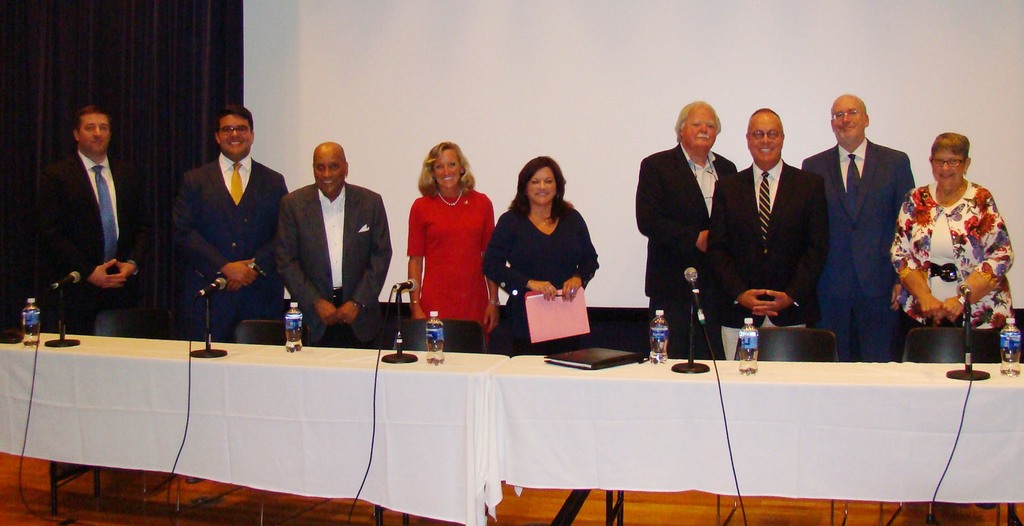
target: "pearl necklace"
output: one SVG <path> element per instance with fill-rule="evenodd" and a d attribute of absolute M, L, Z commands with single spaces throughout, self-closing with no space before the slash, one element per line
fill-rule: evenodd
<path fill-rule="evenodd" d="M 440 192 L 437 193 L 437 196 L 441 199 L 443 203 L 451 207 L 455 207 L 459 202 L 463 195 L 463 191 L 461 189 L 458 196 L 454 202 L 448 202 Z"/>

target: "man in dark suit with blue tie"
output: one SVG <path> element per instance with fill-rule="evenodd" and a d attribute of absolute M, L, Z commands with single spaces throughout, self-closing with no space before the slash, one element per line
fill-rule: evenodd
<path fill-rule="evenodd" d="M 816 288 L 827 254 L 829 232 L 827 206 L 822 178 L 784 163 L 781 156 L 785 135 L 780 117 L 771 109 L 761 108 L 750 117 L 746 137 L 753 165 L 734 176 L 721 179 L 715 190 L 709 237 L 709 259 L 723 291 L 722 335 L 727 357 L 731 359 L 744 317 L 752 317 L 756 326 L 803 326 L 815 323 L 819 318 Z"/>
<path fill-rule="evenodd" d="M 381 196 L 365 188 L 346 183 L 349 166 L 342 146 L 331 141 L 318 146 L 313 153 L 314 183 L 292 192 L 282 200 L 278 231 L 277 264 L 291 295 L 299 304 L 308 327 L 311 345 L 354 348 L 373 348 L 383 326 L 378 298 L 386 278 L 392 255 L 388 221 Z"/>
<path fill-rule="evenodd" d="M 236 324 L 247 319 L 276 319 L 283 315 L 283 286 L 275 266 L 273 253 L 280 200 L 288 192 L 281 174 L 251 159 L 250 153 L 255 134 L 252 113 L 240 105 L 228 105 L 217 113 L 214 137 L 221 150 L 217 160 L 186 173 L 173 210 L 174 239 L 177 248 L 184 253 L 186 266 L 181 301 L 182 321 L 189 320 L 187 335 L 194 340 L 203 336 L 204 311 L 201 301 L 194 301 L 195 293 L 221 276 L 226 280 L 226 291 L 211 296 L 211 336 L 215 341 L 231 342 Z"/>
<path fill-rule="evenodd" d="M 109 159 L 107 154 L 111 137 L 110 114 L 99 106 L 89 105 L 78 110 L 73 134 L 77 145 L 76 154 L 46 168 L 40 182 L 39 217 L 41 225 L 41 275 L 48 285 L 76 271 L 82 282 L 65 288 L 66 330 L 74 334 L 92 334 L 96 315 L 100 310 L 136 306 L 139 300 L 138 271 L 148 252 L 151 241 L 150 224 L 144 204 L 144 195 L 140 182 L 127 164 Z M 56 332 L 56 316 L 55 299 L 46 296 L 43 301 L 48 331 Z"/>
<path fill-rule="evenodd" d="M 674 148 L 651 155 L 641 162 L 636 197 L 636 220 L 640 232 L 648 238 L 645 291 L 650 300 L 650 318 L 658 310 L 663 310 L 670 327 L 668 354 L 670 358 L 684 358 L 689 356 L 691 315 L 691 288 L 684 278 L 684 271 L 691 266 L 697 270 L 707 318 L 707 334 L 716 357 L 723 358 L 717 299 L 720 294 L 711 273 L 707 256 L 707 239 L 715 185 L 719 178 L 737 173 L 735 165 L 726 158 L 711 151 L 722 125 L 713 107 L 702 101 L 696 101 L 682 107 L 675 128 L 678 144 Z M 692 335 L 696 358 L 710 359 L 711 355 L 701 331 Z"/>
<path fill-rule="evenodd" d="M 847 94 L 837 98 L 831 107 L 831 126 L 838 144 L 803 161 L 802 168 L 823 176 L 827 195 L 830 232 L 829 254 L 818 287 L 822 318 L 818 326 L 836 333 L 840 361 L 888 362 L 894 358 L 893 343 L 898 324 L 897 299 L 900 289 L 899 279 L 889 259 L 899 208 L 914 184 L 909 158 L 905 153 L 872 143 L 866 139 L 865 132 L 869 119 L 864 102 L 856 96 Z"/>

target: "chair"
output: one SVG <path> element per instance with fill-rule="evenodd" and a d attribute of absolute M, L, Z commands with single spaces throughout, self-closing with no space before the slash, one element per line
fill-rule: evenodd
<path fill-rule="evenodd" d="M 764 327 L 759 329 L 758 356 L 758 361 L 809 362 L 834 362 L 838 361 L 836 338 L 833 332 L 827 330 L 797 327 Z M 830 523 L 834 525 L 835 509 L 835 500 L 830 500 Z M 842 525 L 846 523 L 848 516 L 848 506 L 844 508 Z M 727 523 L 737 507 L 734 503 L 733 512 L 726 518 Z"/>
<path fill-rule="evenodd" d="M 236 343 L 252 344 L 275 345 L 285 346 L 286 341 L 284 324 L 283 320 L 244 320 L 236 326 L 234 333 L 234 339 Z M 303 340 L 305 341 L 305 329 Z"/>
<path fill-rule="evenodd" d="M 99 336 L 159 339 L 172 339 L 172 316 L 169 310 L 152 308 L 125 308 L 100 311 L 96 317 L 94 325 L 94 334 Z"/>
<path fill-rule="evenodd" d="M 161 339 L 172 339 L 172 316 L 169 310 L 152 308 L 122 308 L 99 311 L 94 322 L 93 333 L 98 336 Z M 51 461 L 49 470 L 51 507 L 51 515 L 58 515 L 58 488 L 89 471 L 93 472 L 94 495 L 97 500 L 100 496 L 100 468 L 98 467 Z"/>
<path fill-rule="evenodd" d="M 815 362 L 838 362 L 836 339 L 835 335 L 830 331 L 820 329 L 775 327 L 767 327 L 759 329 L 759 340 L 758 361 Z"/>
<path fill-rule="evenodd" d="M 472 321 L 449 319 L 442 319 L 444 326 L 445 343 L 444 351 L 452 352 L 487 353 L 487 346 L 482 325 Z M 402 321 L 401 331 L 403 336 L 403 350 L 426 351 L 425 331 L 426 319 L 415 319 Z"/>
<path fill-rule="evenodd" d="M 906 338 L 902 361 L 922 363 L 963 363 L 965 359 L 964 335 L 962 328 L 939 327 L 919 327 L 910 330 Z M 999 352 L 999 332 L 994 329 L 974 329 L 971 333 L 973 363 L 999 363 L 1001 360 Z"/>

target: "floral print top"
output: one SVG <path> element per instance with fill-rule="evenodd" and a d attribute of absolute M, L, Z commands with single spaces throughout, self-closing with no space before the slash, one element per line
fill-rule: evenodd
<path fill-rule="evenodd" d="M 990 191 L 975 183 L 968 182 L 968 187 L 961 199 L 949 207 L 942 207 L 933 197 L 934 185 L 922 186 L 912 191 L 902 206 L 897 220 L 896 233 L 891 249 L 891 257 L 897 273 L 906 268 L 929 272 L 933 230 L 938 216 L 945 213 L 947 217 L 954 251 L 954 259 L 961 283 L 972 271 L 979 270 L 998 280 L 998 285 L 986 296 L 971 306 L 972 326 L 980 328 L 999 328 L 1005 324 L 1005 318 L 1013 316 L 1009 284 L 1006 275 L 1013 262 L 1013 253 L 1008 232 Z M 924 323 L 928 321 L 922 314 L 915 298 L 904 288 L 898 300 L 906 313 L 917 321 Z"/>

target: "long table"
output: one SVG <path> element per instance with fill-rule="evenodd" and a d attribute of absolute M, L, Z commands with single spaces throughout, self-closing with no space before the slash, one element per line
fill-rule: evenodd
<path fill-rule="evenodd" d="M 741 495 L 880 501 L 930 501 L 953 446 L 969 383 L 945 378 L 953 364 L 831 364 L 761 362 L 758 376 L 740 376 L 736 362 L 719 363 L 721 387 Z M 501 501 L 499 481 L 521 487 L 659 491 L 699 490 L 724 495 L 735 495 L 715 372 L 698 375 L 675 374 L 668 365 L 636 364 L 598 371 L 581 371 L 544 364 L 540 357 L 515 357 L 493 371 L 495 440 L 488 486 L 491 505 Z M 936 499 L 949 502 L 1019 502 L 1024 497 L 1024 379 L 1000 378 L 997 365 L 978 365 L 994 378 L 972 384 L 962 436 Z"/>
<path fill-rule="evenodd" d="M 305 347 L 300 353 L 286 353 L 283 347 L 216 344 L 230 352 L 226 358 L 191 361 L 191 409 L 187 439 L 175 472 L 255 488 L 310 496 L 348 498 L 355 497 L 370 455 L 376 351 Z M 32 457 L 83 464 L 170 472 L 185 430 L 189 366 L 187 342 L 75 336 L 83 345 L 66 349 L 39 348 L 34 397 L 25 454 Z M 491 427 L 489 419 L 490 371 L 509 359 L 500 355 L 448 354 L 444 366 L 427 365 L 425 360 L 405 365 L 381 364 L 376 390 L 377 422 L 372 466 L 360 498 L 396 511 L 472 525 L 486 524 L 484 502 Z M 34 357 L 34 351 L 20 345 L 0 345 L 0 451 L 18 455 L 22 449 Z"/>

